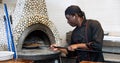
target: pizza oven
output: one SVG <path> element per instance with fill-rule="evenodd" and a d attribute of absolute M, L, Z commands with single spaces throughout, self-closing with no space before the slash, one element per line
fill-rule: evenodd
<path fill-rule="evenodd" d="M 16 8 L 15 9 L 13 15 L 13 31 L 15 43 L 17 44 L 17 50 L 18 56 L 19 58 L 23 58 L 37 61 L 41 61 L 39 63 L 42 61 L 44 61 L 44 62 L 41 63 L 47 63 L 49 62 L 50 63 L 50 60 L 53 63 L 52 59 L 53 60 L 57 58 L 58 58 L 60 53 L 59 52 L 55 52 L 49 49 L 49 46 L 54 43 L 58 44 L 59 46 L 60 44 L 60 40 L 58 32 L 53 22 L 49 20 L 47 13 L 47 9 L 46 7 L 45 0 L 17 0 Z M 46 60 L 48 60 L 48 62 L 45 61 Z"/>

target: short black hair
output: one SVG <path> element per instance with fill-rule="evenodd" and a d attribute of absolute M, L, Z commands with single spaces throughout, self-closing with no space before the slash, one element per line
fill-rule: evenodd
<path fill-rule="evenodd" d="M 75 5 L 72 5 L 68 7 L 65 11 L 65 15 L 72 15 L 79 14 L 77 15 L 81 17 L 84 16 L 84 12 L 82 11 L 81 11 L 80 7 Z"/>

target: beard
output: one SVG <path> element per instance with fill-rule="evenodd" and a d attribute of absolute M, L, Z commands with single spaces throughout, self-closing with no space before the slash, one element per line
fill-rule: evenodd
<path fill-rule="evenodd" d="M 75 27 L 76 25 L 75 24 L 71 24 L 69 23 L 70 26 Z"/>

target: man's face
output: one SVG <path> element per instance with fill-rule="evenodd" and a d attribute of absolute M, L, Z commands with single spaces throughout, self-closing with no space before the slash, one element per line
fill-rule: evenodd
<path fill-rule="evenodd" d="M 69 23 L 69 25 L 73 26 L 71 27 L 77 26 L 77 24 L 76 17 L 72 15 L 65 15 L 66 18 L 68 23 Z"/>

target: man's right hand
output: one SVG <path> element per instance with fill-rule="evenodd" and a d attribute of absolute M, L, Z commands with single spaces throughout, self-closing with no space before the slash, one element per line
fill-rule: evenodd
<path fill-rule="evenodd" d="M 68 53 L 66 49 L 65 48 L 57 47 L 57 45 L 55 44 L 53 44 L 49 47 L 54 51 L 60 51 L 65 54 L 67 54 Z"/>
<path fill-rule="evenodd" d="M 60 49 L 58 48 L 54 48 L 58 45 L 55 44 L 53 44 L 50 46 L 50 50 L 51 49 L 54 51 L 58 51 Z"/>

